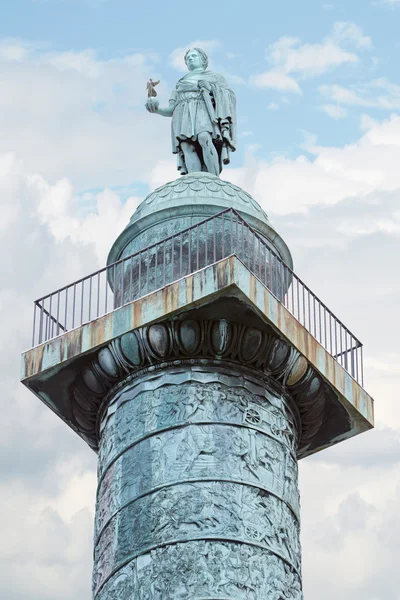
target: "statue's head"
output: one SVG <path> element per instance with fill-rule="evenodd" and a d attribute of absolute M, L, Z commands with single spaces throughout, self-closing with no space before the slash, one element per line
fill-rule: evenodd
<path fill-rule="evenodd" d="M 190 48 L 186 53 L 184 59 L 187 66 L 189 70 L 197 69 L 198 68 L 202 68 L 206 70 L 208 66 L 208 57 L 206 53 L 202 49 L 198 48 Z"/>

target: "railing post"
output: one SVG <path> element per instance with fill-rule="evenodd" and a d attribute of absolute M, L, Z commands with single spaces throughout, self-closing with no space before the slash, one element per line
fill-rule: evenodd
<path fill-rule="evenodd" d="M 175 253 L 174 242 L 175 238 L 173 235 L 171 245 L 171 281 L 174 281 L 174 251 Z"/>
<path fill-rule="evenodd" d="M 191 246 L 192 230 L 189 230 L 188 233 L 188 274 L 192 273 L 191 272 Z"/>
<path fill-rule="evenodd" d="M 88 314 L 88 319 L 90 322 L 91 318 L 91 311 L 92 293 L 92 280 L 93 276 L 91 275 L 89 279 L 89 295 Z M 106 273 L 107 275 L 107 270 Z"/>
<path fill-rule="evenodd" d="M 60 330 L 59 316 L 60 300 L 60 293 L 58 290 L 57 295 L 57 334 L 56 334 L 58 337 Z"/>
<path fill-rule="evenodd" d="M 158 247 L 156 244 L 155 249 L 155 262 L 154 275 L 155 273 L 154 282 L 154 288 L 156 291 L 157 287 L 157 279 L 158 261 Z"/>
<path fill-rule="evenodd" d="M 130 271 L 129 294 L 129 301 L 132 301 L 133 297 L 133 256 L 131 256 L 130 259 Z"/>
<path fill-rule="evenodd" d="M 125 262 L 124 260 L 119 263 L 119 266 L 121 270 L 121 301 L 120 306 L 123 306 L 125 303 L 125 297 L 124 299 L 125 293 L 125 287 L 124 283 L 125 275 Z"/>
<path fill-rule="evenodd" d="M 48 326 L 46 329 L 46 341 L 52 338 L 52 324 L 53 326 L 52 317 L 52 295 L 50 295 L 49 306 L 49 313 L 47 323 L 48 321 Z"/>
<path fill-rule="evenodd" d="M 214 263 L 217 262 L 216 255 L 216 217 L 214 217 L 213 220 L 213 261 Z"/>
<path fill-rule="evenodd" d="M 141 250 L 138 255 L 138 296 L 139 298 L 141 295 L 141 263 L 142 261 Z"/>
<path fill-rule="evenodd" d="M 68 311 L 68 288 L 69 290 L 68 286 L 65 290 L 65 312 L 64 319 L 66 330 L 68 330 Z"/>
<path fill-rule="evenodd" d="M 181 231 L 180 238 L 180 250 L 179 275 L 180 279 L 182 276 L 183 258 L 183 242 L 182 233 Z"/>
<path fill-rule="evenodd" d="M 82 280 L 81 291 L 81 310 L 80 325 L 84 324 L 83 323 L 83 315 L 84 297 L 84 281 L 86 280 Z"/>
<path fill-rule="evenodd" d="M 225 257 L 224 247 L 225 241 L 225 231 L 224 214 L 226 213 L 222 213 L 222 250 L 221 248 L 222 254 L 221 259 L 224 259 Z"/>
<path fill-rule="evenodd" d="M 166 280 L 166 242 L 164 239 L 163 246 L 163 286 L 165 286 Z"/>
<path fill-rule="evenodd" d="M 34 310 L 33 323 L 32 342 L 32 347 L 36 346 L 35 345 L 35 341 L 36 333 L 35 328 L 36 330 L 36 315 L 37 305 L 35 301 L 34 306 Z"/>
<path fill-rule="evenodd" d="M 147 248 L 147 259 L 146 261 L 147 265 L 146 284 L 146 293 L 149 293 L 149 288 L 150 270 L 150 257 L 149 248 Z"/>

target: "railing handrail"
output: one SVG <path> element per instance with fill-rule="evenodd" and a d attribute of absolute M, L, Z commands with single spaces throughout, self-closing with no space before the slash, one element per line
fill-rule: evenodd
<path fill-rule="evenodd" d="M 249 227 L 250 227 L 235 209 L 231 208 L 227 208 L 222 211 L 204 219 L 201 221 L 161 240 L 116 261 L 102 268 L 59 289 L 36 300 L 35 303 L 45 300 L 51 296 L 63 291 L 72 286 L 80 283 L 91 278 L 99 273 L 104 272 L 118 265 L 154 248 L 161 244 L 166 243 L 174 238 L 183 234 L 200 226 L 206 222 L 219 217 L 223 214 L 228 212 L 232 212 L 238 215 L 239 218 Z"/>
<path fill-rule="evenodd" d="M 218 255 L 225 259 L 229 256 L 236 256 L 312 335 L 331 355 L 348 369 L 349 352 L 352 364 L 351 371 L 358 380 L 359 363 L 362 377 L 362 343 L 293 270 L 270 245 L 270 241 L 255 230 L 235 208 L 227 208 L 139 250 L 36 300 L 34 304 L 40 310 L 39 335 L 39 345 L 44 340 L 53 339 L 54 326 L 57 335 L 90 321 L 91 312 L 97 313 L 95 318 L 163 286 L 178 280 L 183 276 L 182 261 L 186 261 L 183 268 L 185 276 L 196 272 L 201 264 L 209 266 L 217 262 Z M 216 222 L 222 222 L 221 248 L 217 243 Z M 61 317 L 65 322 L 64 326 L 59 320 L 60 296 L 66 297 L 61 302 L 65 309 Z M 134 263 L 138 271 L 135 276 L 134 285 L 137 289 L 132 297 L 133 267 Z M 161 267 L 163 283 L 157 288 L 157 271 Z M 225 241 L 225 223 L 230 224 L 230 238 Z M 36 314 L 35 309 L 32 345 L 35 346 Z M 125 272 L 129 273 L 130 287 L 125 289 Z M 130 262 L 131 267 L 128 272 L 124 266 Z M 117 299 L 122 289 L 122 303 Z M 175 268 L 179 270 L 179 277 L 175 277 Z M 196 233 L 193 243 L 191 232 Z M 108 308 L 109 295 L 112 306 Z M 199 255 L 199 243 L 203 249 Z M 122 274 L 118 269 L 123 264 Z M 211 221 L 213 229 L 207 226 Z M 355 360 L 352 352 L 357 352 Z M 90 299 L 87 305 L 88 290 Z M 84 294 L 87 302 L 84 307 Z M 160 251 L 162 260 L 158 261 Z M 202 235 L 202 226 L 206 229 Z M 209 251 L 209 242 L 213 245 Z M 52 312 L 52 300 L 55 308 Z M 224 215 L 229 215 L 225 222 Z M 167 275 L 172 268 L 172 275 Z M 130 288 L 130 296 L 126 299 Z M 72 297 L 68 298 L 69 290 Z M 150 265 L 154 259 L 155 265 Z M 89 291 L 86 285 L 89 281 Z"/>
<path fill-rule="evenodd" d="M 42 297 L 35 301 L 36 304 L 49 298 L 54 295 L 82 282 L 86 281 L 99 274 L 107 271 L 126 261 L 130 260 L 145 252 L 147 252 L 158 246 L 186 233 L 191 230 L 195 229 L 200 226 L 209 221 L 216 219 L 229 212 L 235 214 L 240 220 L 252 233 L 261 243 L 267 245 L 266 241 L 258 233 L 240 214 L 235 208 L 227 208 L 222 211 L 204 219 L 195 224 L 165 238 L 114 262 L 92 273 L 54 291 Z M 295 278 L 308 292 L 311 296 L 319 302 L 323 307 L 358 343 L 362 345 L 360 341 L 313 291 L 309 287 L 279 255 L 276 251 L 268 246 L 269 251 Z"/>

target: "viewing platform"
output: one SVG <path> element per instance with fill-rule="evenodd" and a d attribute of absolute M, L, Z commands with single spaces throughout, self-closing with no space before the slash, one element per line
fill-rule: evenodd
<path fill-rule="evenodd" d="M 136 328 L 146 326 L 190 308 L 198 308 L 224 297 L 227 320 L 229 316 L 229 305 L 233 298 L 245 303 L 261 316 L 276 333 L 306 360 L 297 360 L 297 371 L 304 371 L 312 364 L 320 382 L 324 381 L 338 394 L 339 402 L 356 409 L 354 424 L 348 427 L 341 423 L 345 430 L 340 440 L 370 428 L 373 422 L 373 401 L 363 388 L 363 350 L 361 342 L 308 287 L 235 209 L 227 209 L 218 213 L 37 300 L 34 304 L 32 348 L 24 353 L 22 380 L 53 409 L 96 450 L 98 435 L 87 419 L 94 419 L 98 407 L 92 407 L 87 415 L 74 394 L 71 402 L 66 378 L 61 385 L 63 393 L 56 392 L 51 383 L 53 377 L 59 378 L 64 367 L 67 379 L 75 359 L 81 364 L 83 358 Z M 300 451 L 300 457 L 330 444 L 338 433 L 335 426 L 326 436 Z"/>

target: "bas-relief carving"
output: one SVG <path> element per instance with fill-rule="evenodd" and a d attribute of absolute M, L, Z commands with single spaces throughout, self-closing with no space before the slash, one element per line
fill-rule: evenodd
<path fill-rule="evenodd" d="M 120 507 L 134 500 L 140 495 L 148 493 L 158 487 L 168 485 L 181 481 L 201 479 L 220 479 L 245 482 L 269 491 L 284 499 L 296 514 L 299 514 L 299 501 L 297 487 L 297 471 L 295 462 L 283 445 L 257 431 L 229 426 L 213 425 L 191 425 L 145 439 L 128 450 L 112 464 L 99 486 L 98 505 L 96 516 L 96 535 L 98 535 L 105 524 Z"/>
<path fill-rule="evenodd" d="M 300 554 L 298 516 L 297 466 L 295 458 L 296 430 L 291 412 L 282 397 L 260 386 L 257 379 L 220 370 L 206 371 L 199 367 L 185 367 L 146 375 L 110 400 L 108 411 L 103 420 L 100 453 L 100 483 L 96 516 L 95 588 L 99 589 L 116 569 L 121 590 L 128 585 L 127 578 L 119 574 L 118 566 L 153 548 L 152 557 L 158 545 L 199 538 L 223 538 L 246 541 L 275 553 L 283 571 L 274 562 L 264 567 L 268 573 L 276 571 L 276 600 L 291 598 L 279 595 L 280 586 L 285 586 L 290 573 L 300 569 Z M 264 598 L 265 591 L 246 591 L 243 596 L 223 582 L 218 595 L 214 590 L 198 595 L 193 590 L 194 584 L 185 571 L 182 584 L 189 585 L 190 594 L 185 587 L 171 592 L 171 598 Z M 134 598 L 168 598 L 168 582 L 150 578 L 144 580 L 153 593 L 138 592 L 138 577 L 134 589 Z M 196 578 L 213 578 L 199 568 Z M 246 565 L 238 565 L 236 573 L 244 572 Z M 181 576 L 180 572 L 171 572 L 171 578 Z M 288 575 L 285 570 L 291 563 L 293 568 Z M 217 568 L 211 560 L 210 569 Z"/>
<path fill-rule="evenodd" d="M 168 321 L 157 323 L 126 333 L 99 350 L 97 356 L 84 366 L 75 386 L 72 408 L 77 429 L 81 431 L 95 449 L 99 443 L 98 423 L 103 419 L 103 411 L 112 408 L 113 401 L 124 387 L 130 387 L 137 377 L 142 383 L 148 374 L 156 375 L 156 379 L 180 370 L 181 383 L 185 383 L 196 370 L 198 381 L 204 383 L 222 379 L 221 373 L 225 373 L 227 385 L 231 380 L 238 388 L 245 379 L 247 389 L 251 378 L 258 383 L 256 395 L 264 397 L 264 389 L 280 389 L 279 394 L 284 394 L 287 404 L 295 416 L 299 433 L 299 447 L 295 449 L 301 455 L 308 447 L 324 421 L 324 408 L 328 392 L 321 379 L 300 353 L 278 338 L 268 328 L 261 330 L 223 319 L 211 320 L 197 320 L 189 319 L 182 321 Z M 165 383 L 153 385 L 146 379 L 143 390 L 156 389 Z M 215 376 L 216 369 L 220 374 Z"/>
<path fill-rule="evenodd" d="M 135 559 L 119 570 L 113 578 L 109 580 L 96 596 L 96 600 L 262 600 L 302 600 L 301 582 L 297 573 L 283 561 L 266 550 L 244 544 L 202 540 L 176 544 L 156 549 Z"/>
<path fill-rule="evenodd" d="M 140 498 L 123 509 L 108 523 L 95 547 L 95 563 L 99 562 L 97 586 L 101 584 L 119 564 L 149 549 L 168 543 L 193 539 L 216 538 L 244 541 L 263 547 L 281 558 L 298 572 L 300 571 L 300 557 L 299 524 L 292 511 L 280 500 L 264 491 L 242 485 L 222 482 L 183 484 L 160 490 L 151 495 Z"/>
<path fill-rule="evenodd" d="M 246 389 L 240 379 L 232 374 L 229 379 L 231 384 L 238 380 L 236 386 L 223 385 L 217 382 L 202 383 L 194 382 L 171 386 L 174 381 L 173 377 L 158 377 L 152 385 L 161 386 L 150 391 L 141 391 L 138 387 L 129 389 L 119 396 L 116 407 L 111 405 L 112 412 L 103 430 L 99 456 L 99 474 L 105 469 L 115 455 L 123 450 L 127 445 L 139 440 L 151 432 L 155 432 L 189 422 L 226 422 L 234 424 L 246 424 L 267 433 L 290 448 L 291 452 L 295 455 L 296 443 L 295 428 L 291 416 L 282 399 L 263 389 L 263 396 L 258 396 Z"/>

